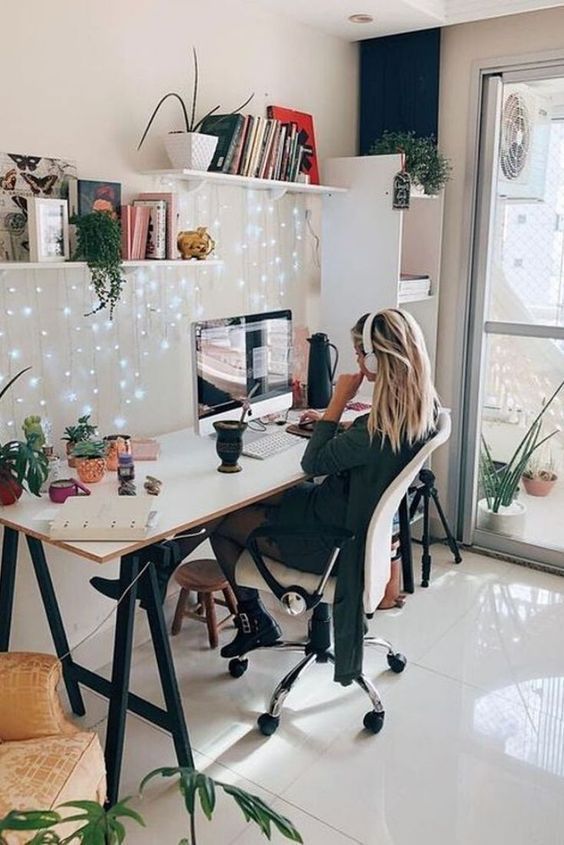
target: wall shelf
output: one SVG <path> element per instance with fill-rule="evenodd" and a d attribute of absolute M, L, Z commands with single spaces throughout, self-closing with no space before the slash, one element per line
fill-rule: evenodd
<path fill-rule="evenodd" d="M 160 169 L 156 170 L 144 171 L 143 175 L 146 175 L 163 179 L 184 181 L 190 184 L 189 191 L 193 192 L 202 189 L 206 184 L 215 185 L 228 185 L 269 192 L 271 200 L 278 199 L 286 193 L 295 194 L 327 195 L 347 192 L 348 188 L 308 184 L 235 175 L 223 173 L 191 170 Z"/>
<path fill-rule="evenodd" d="M 122 262 L 125 269 L 143 268 L 168 267 L 181 269 L 192 268 L 202 268 L 223 266 L 223 261 L 219 259 L 191 260 L 166 260 L 143 260 L 133 261 L 127 260 Z M 60 262 L 0 262 L 0 271 L 45 270 L 58 270 L 65 269 L 70 270 L 87 268 L 87 262 L 71 261 L 64 261 Z"/>
<path fill-rule="evenodd" d="M 399 297 L 398 301 L 400 306 L 407 303 L 423 302 L 430 301 L 434 299 L 434 295 L 425 294 L 427 295 L 411 294 L 413 295 L 403 295 Z"/>

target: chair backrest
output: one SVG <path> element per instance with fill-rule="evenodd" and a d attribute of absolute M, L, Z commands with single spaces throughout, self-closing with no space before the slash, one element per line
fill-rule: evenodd
<path fill-rule="evenodd" d="M 410 486 L 433 451 L 447 441 L 451 432 L 451 422 L 449 412 L 441 410 L 438 416 L 436 433 L 424 445 L 412 460 L 390 484 L 381 497 L 370 520 L 366 538 L 364 571 L 365 575 L 364 596 L 363 600 L 365 613 L 373 613 L 383 597 L 390 575 L 391 543 L 393 518 Z"/>

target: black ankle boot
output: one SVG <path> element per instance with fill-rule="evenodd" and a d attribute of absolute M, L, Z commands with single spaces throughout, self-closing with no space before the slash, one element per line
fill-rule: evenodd
<path fill-rule="evenodd" d="M 172 540 L 159 543 L 142 550 L 139 554 L 139 572 L 150 560 L 154 563 L 161 602 L 164 602 L 170 578 L 181 561 L 181 552 L 177 543 Z M 99 592 L 109 598 L 116 600 L 120 599 L 120 583 L 118 579 L 114 580 L 96 576 L 90 579 L 91 585 Z M 139 585 L 138 595 L 141 607 L 146 608 L 147 602 L 144 593 L 144 583 Z"/>
<path fill-rule="evenodd" d="M 239 612 L 235 620 L 235 624 L 238 630 L 237 634 L 233 641 L 222 648 L 220 653 L 223 658 L 239 657 L 256 648 L 273 645 L 280 637 L 282 632 L 275 620 L 268 614 L 259 599 L 239 604 Z"/>

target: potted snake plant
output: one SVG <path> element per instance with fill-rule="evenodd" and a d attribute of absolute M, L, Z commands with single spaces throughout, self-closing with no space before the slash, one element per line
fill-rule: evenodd
<path fill-rule="evenodd" d="M 4 444 L 0 444 L 0 504 L 5 505 L 15 504 L 21 496 L 25 487 L 34 495 L 39 496 L 41 487 L 48 475 L 48 459 L 42 448 L 37 431 L 30 430 L 25 440 L 11 440 Z M 31 368 L 27 367 L 15 375 L 0 392 L 0 400 L 20 377 Z"/>

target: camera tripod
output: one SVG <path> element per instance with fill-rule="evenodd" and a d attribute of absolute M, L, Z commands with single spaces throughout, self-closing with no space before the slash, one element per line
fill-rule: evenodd
<path fill-rule="evenodd" d="M 409 490 L 410 502 L 407 496 L 402 502 L 399 513 L 400 521 L 400 541 L 402 553 L 404 580 L 404 588 L 406 592 L 414 592 L 411 552 L 411 534 L 410 525 L 423 500 L 423 526 L 421 544 L 423 549 L 422 556 L 422 575 L 421 586 L 428 588 L 432 561 L 430 553 L 431 540 L 430 535 L 430 504 L 432 499 L 445 533 L 445 538 L 457 564 L 462 561 L 458 544 L 451 531 L 441 505 L 435 483 L 435 475 L 430 469 L 421 469 L 417 481 Z"/>

